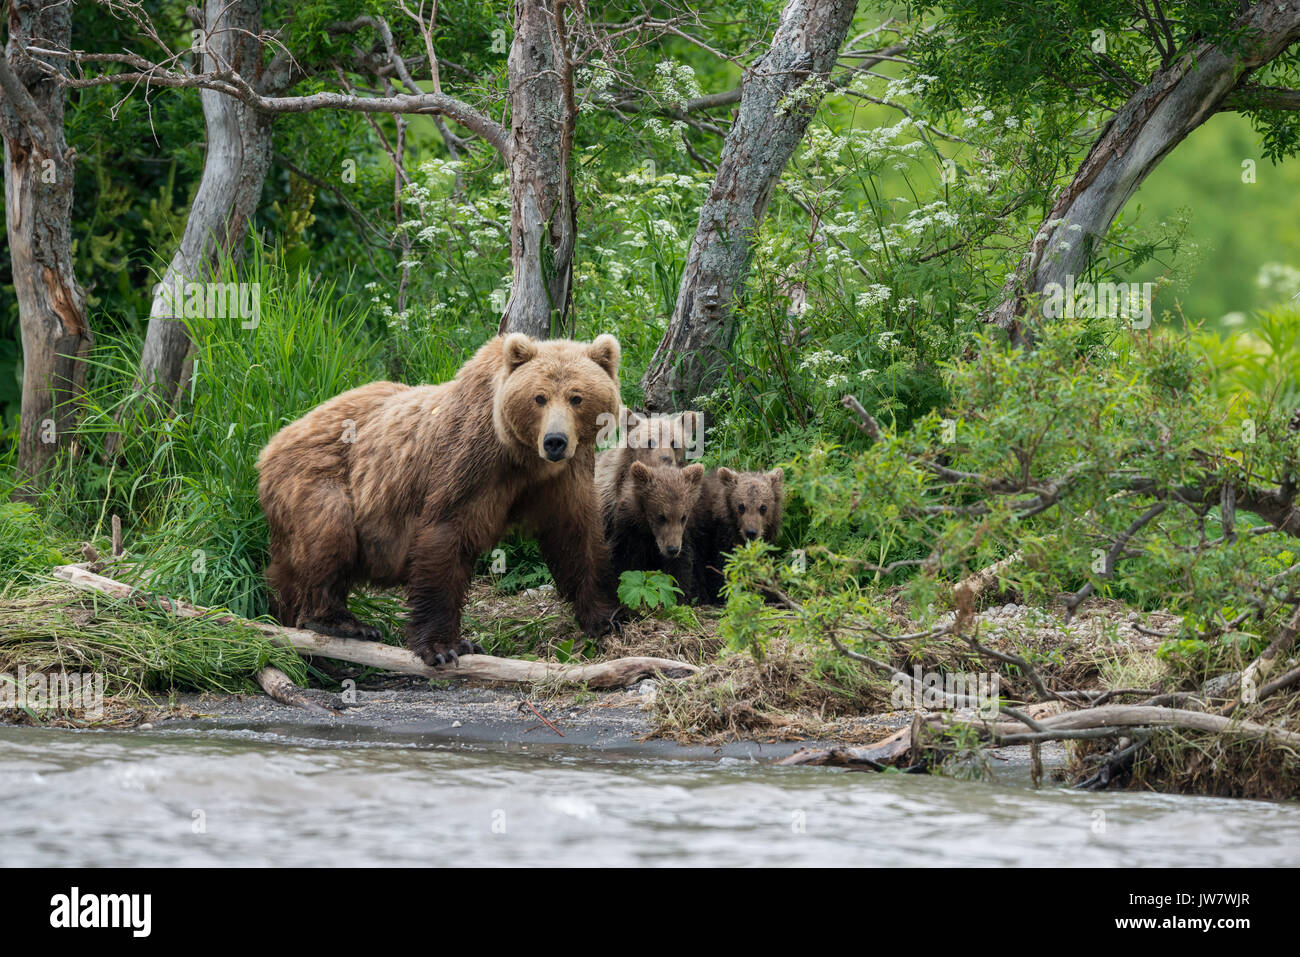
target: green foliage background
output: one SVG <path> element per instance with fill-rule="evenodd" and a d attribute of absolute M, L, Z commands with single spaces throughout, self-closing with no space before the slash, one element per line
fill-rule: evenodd
<path fill-rule="evenodd" d="M 942 612 L 939 583 L 1023 547 L 1032 556 L 1011 584 L 1039 598 L 1090 581 L 1091 554 L 1141 502 L 1114 503 L 1111 473 L 1129 467 L 1170 480 L 1199 461 L 1188 481 L 1236 474 L 1245 453 L 1233 444 L 1242 418 L 1258 421 L 1262 441 L 1248 467 L 1273 482 L 1294 468 L 1295 445 L 1282 426 L 1297 400 L 1297 310 L 1288 301 L 1300 287 L 1299 165 L 1273 162 L 1295 144 L 1278 117 L 1219 115 L 1193 134 L 1148 179 L 1117 224 L 1096 276 L 1161 282 L 1153 332 L 1096 325 L 1064 327 L 1033 357 L 988 343 L 971 358 L 980 312 L 991 303 L 1098 121 L 1061 80 L 1079 74 L 1112 106 L 1116 100 L 1062 36 L 1085 42 L 1098 23 L 1122 38 L 1113 54 L 1135 73 L 1151 67 L 1152 48 L 1123 34 L 1127 5 L 1057 0 L 1029 6 L 973 2 L 861 5 L 853 35 L 899 13 L 903 33 L 939 18 L 971 40 L 955 46 L 916 32 L 916 68 L 888 61 L 826 97 L 760 228 L 723 385 L 692 403 L 714 414 L 705 463 L 755 469 L 787 464 L 792 497 L 779 549 L 746 548 L 733 564 L 727 633 L 734 645 L 762 648 L 781 627 L 755 587 L 775 575 L 813 611 L 797 637 L 816 645 L 825 622 L 882 613 L 881 589 L 904 584 L 917 609 Z M 155 279 L 177 238 L 202 165 L 202 115 L 192 90 L 129 98 L 106 88 L 70 95 L 68 139 L 77 150 L 76 255 L 96 337 L 87 413 L 76 446 L 34 508 L 0 509 L 0 552 L 18 580 L 83 538 L 103 543 L 109 514 L 123 515 L 132 548 L 160 591 L 251 615 L 264 613 L 265 528 L 256 501 L 255 457 L 271 433 L 324 399 L 373 378 L 441 382 L 495 329 L 509 287 L 508 198 L 499 157 L 473 139 L 453 164 L 429 117 L 412 118 L 403 226 L 393 218 L 392 120 L 316 111 L 277 122 L 274 164 L 243 263 L 225 263 L 225 278 L 260 282 L 263 312 L 257 329 L 199 320 L 193 375 L 177 408 L 150 420 L 130 387 Z M 634 84 L 652 107 L 732 88 L 738 68 L 669 36 L 612 61 L 588 60 L 577 78 L 594 99 L 581 114 L 574 157 L 579 230 L 572 335 L 614 332 L 624 345 L 624 401 L 638 404 L 640 376 L 663 333 L 711 173 L 689 155 L 717 156 L 720 139 L 650 110 L 621 116 L 598 102 L 621 84 Z M 1271 535 L 1255 537 L 1188 565 L 1197 528 L 1171 516 L 1132 573 L 1095 582 L 1101 591 L 1144 605 L 1172 603 L 1194 624 L 1234 613 L 1251 581 L 1288 559 Z M 437 43 L 447 85 L 500 114 L 506 55 L 492 34 L 508 23 L 508 4 L 442 4 Z M 924 509 L 968 506 L 973 489 L 938 489 L 916 462 L 925 458 L 984 475 L 1078 473 L 1075 503 L 1025 522 L 1005 507 L 977 516 Z M 335 1 L 267 8 L 302 57 L 337 55 L 348 47 L 325 26 L 386 4 Z M 747 59 L 769 35 L 779 3 L 755 0 L 740 7 L 705 3 L 698 12 L 715 47 Z M 20 358 L 8 258 L 0 258 L 0 418 L 13 435 Z M 122 25 L 92 5 L 78 6 L 78 32 L 99 46 L 129 43 Z M 509 587 L 529 587 L 544 578 L 531 545 L 511 542 Z M 886 430 L 886 441 L 869 443 L 839 400 L 853 393 Z M 1221 4 L 1179 3 L 1188 25 L 1220 22 Z M 168 1 L 155 9 L 183 37 L 183 6 Z M 791 578 L 788 550 L 807 552 L 808 569 Z M 901 560 L 915 563 L 889 576 L 864 569 Z M 109 465 L 104 443 L 121 433 L 122 455 Z M 601 11 L 611 21 L 632 13 L 613 3 Z M 1245 160 L 1256 161 L 1255 183 L 1242 181 Z M 418 38 L 403 26 L 397 39 L 409 48 Z M 1288 81 L 1289 59 L 1269 78 Z M 956 421 L 956 442 L 939 438 Z"/>

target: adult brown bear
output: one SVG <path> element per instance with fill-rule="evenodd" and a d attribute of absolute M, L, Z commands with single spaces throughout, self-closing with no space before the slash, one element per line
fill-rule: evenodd
<path fill-rule="evenodd" d="M 593 481 L 595 439 L 619 410 L 618 367 L 622 350 L 614 336 L 602 335 L 590 343 L 535 340 L 517 333 L 487 341 L 448 384 L 415 387 L 389 382 L 371 383 L 325 402 L 275 435 L 259 457 L 259 494 L 271 533 L 268 578 L 278 600 L 273 609 L 281 623 L 336 636 L 375 639 L 379 631 L 355 618 L 346 607 L 349 590 L 357 583 L 407 587 L 410 610 L 407 643 L 426 662 L 437 665 L 480 650 L 460 637 L 461 611 L 476 559 L 499 541 L 508 526 L 517 524 L 535 534 L 560 594 L 573 603 L 579 625 L 593 637 L 611 629 L 619 609 Z"/>

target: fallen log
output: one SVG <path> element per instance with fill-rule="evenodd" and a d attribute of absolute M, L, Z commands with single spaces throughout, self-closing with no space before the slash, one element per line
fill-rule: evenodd
<path fill-rule="evenodd" d="M 1033 730 L 1021 722 L 989 722 L 978 719 L 962 722 L 974 726 L 982 738 L 997 746 L 1126 734 L 1137 728 L 1164 727 L 1221 734 L 1253 740 L 1263 740 L 1278 746 L 1300 749 L 1300 733 L 1197 711 L 1141 705 L 1110 705 L 1057 714 L 1036 721 L 1039 730 Z M 933 714 L 867 747 L 805 748 L 781 760 L 780 765 L 821 765 L 869 767 L 894 764 L 913 747 L 913 729 L 920 728 L 938 731 L 953 724 L 938 714 Z"/>
<path fill-rule="evenodd" d="M 701 670 L 691 663 L 651 657 L 627 657 L 604 662 L 576 664 L 503 658 L 486 655 L 463 655 L 458 663 L 433 667 L 405 648 L 357 639 L 337 638 L 266 622 L 256 621 L 140 591 L 127 584 L 93 573 L 78 564 L 55 567 L 53 575 L 80 589 L 97 592 L 144 607 L 156 609 L 184 618 L 201 618 L 215 624 L 242 627 L 258 631 L 276 643 L 293 648 L 302 655 L 332 658 L 393 672 L 435 678 L 460 678 L 513 683 L 555 681 L 598 689 L 625 687 L 649 677 L 685 677 Z"/>
<path fill-rule="evenodd" d="M 1254 740 L 1266 740 L 1274 744 L 1300 749 L 1300 733 L 1198 711 L 1142 705 L 1108 705 L 1060 714 L 1041 721 L 1041 727 L 1048 732 L 1068 732 L 1110 727 L 1125 729 L 1140 727 L 1162 727 L 1218 733 Z M 1016 739 L 1026 737 L 1021 726 L 1009 721 L 989 726 L 994 739 L 1006 743 L 1017 743 Z"/>

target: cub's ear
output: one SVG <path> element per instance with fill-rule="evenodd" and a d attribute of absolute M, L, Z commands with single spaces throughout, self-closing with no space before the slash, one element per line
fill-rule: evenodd
<path fill-rule="evenodd" d="M 782 468 L 777 468 L 770 471 L 768 475 L 775 496 L 779 499 L 783 496 L 784 473 Z"/>
<path fill-rule="evenodd" d="M 588 356 L 606 371 L 611 378 L 616 380 L 621 357 L 621 347 L 618 341 L 612 334 L 601 334 L 588 347 Z"/>
<path fill-rule="evenodd" d="M 640 461 L 634 461 L 630 468 L 630 474 L 633 480 L 637 485 L 642 486 L 649 484 L 653 476 L 652 470 L 644 463 Z"/>
<path fill-rule="evenodd" d="M 685 467 L 681 471 L 683 476 L 687 481 L 689 485 L 698 485 L 702 482 L 704 474 L 704 468 L 702 464 L 696 463 Z"/>
<path fill-rule="evenodd" d="M 738 474 L 729 468 L 721 467 L 717 469 L 716 474 L 720 482 L 726 487 L 730 488 L 736 485 L 738 478 Z"/>
<path fill-rule="evenodd" d="M 538 345 L 536 341 L 522 333 L 510 333 L 505 339 L 503 346 L 503 359 L 507 373 L 513 372 L 520 366 L 535 357 L 538 352 Z"/>

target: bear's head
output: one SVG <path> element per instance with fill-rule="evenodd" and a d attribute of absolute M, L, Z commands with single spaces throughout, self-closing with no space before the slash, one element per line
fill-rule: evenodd
<path fill-rule="evenodd" d="M 593 446 L 601 424 L 617 413 L 620 404 L 617 374 L 622 351 L 616 338 L 605 333 L 589 343 L 560 340 L 537 340 L 520 333 L 510 333 L 502 342 L 502 365 L 493 408 L 494 427 L 500 441 L 533 451 L 545 461 L 557 463 L 572 459 L 581 446 Z"/>
<path fill-rule="evenodd" d="M 728 514 L 741 540 L 750 541 L 760 538 L 770 541 L 779 532 L 784 498 L 784 472 L 779 468 L 766 472 L 736 472 L 727 468 L 719 468 L 717 474 L 722 485 Z"/>
<path fill-rule="evenodd" d="M 703 466 L 697 463 L 680 469 L 672 465 L 649 466 L 642 462 L 634 462 L 628 472 L 635 491 L 635 499 L 644 520 L 651 529 L 660 552 L 664 557 L 675 558 L 680 554 L 687 522 L 699 497 L 704 473 Z"/>
<path fill-rule="evenodd" d="M 642 462 L 648 465 L 684 465 L 688 450 L 698 450 L 702 436 L 702 415 L 692 410 L 671 415 L 628 413 L 626 427 L 626 442 L 633 460 Z"/>

